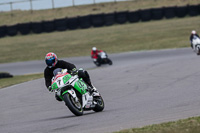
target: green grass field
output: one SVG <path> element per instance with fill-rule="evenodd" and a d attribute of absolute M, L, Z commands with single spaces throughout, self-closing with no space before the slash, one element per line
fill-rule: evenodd
<path fill-rule="evenodd" d="M 22 83 L 28 81 L 34 80 L 39 78 L 43 78 L 44 77 L 43 74 L 39 73 L 40 74 L 31 74 L 25 75 L 15 76 L 12 78 L 6 78 L 0 79 L 0 89 L 3 88 L 17 84 Z"/>
<path fill-rule="evenodd" d="M 200 133 L 200 117 L 194 117 L 186 119 L 170 122 L 169 122 L 158 124 L 151 125 L 140 128 L 136 128 L 123 130 L 118 132 L 113 132 L 116 133 Z"/>
<path fill-rule="evenodd" d="M 89 56 L 92 47 L 95 46 L 100 49 L 102 49 L 110 53 L 114 53 L 130 51 L 147 50 L 157 49 L 176 48 L 187 47 L 190 45 L 189 40 L 190 32 L 194 29 L 198 31 L 200 28 L 200 16 L 195 17 L 178 18 L 166 20 L 145 22 L 133 23 L 129 23 L 121 25 L 115 25 L 107 27 L 73 30 L 61 32 L 57 32 L 40 34 L 32 34 L 24 36 L 20 36 L 0 38 L 0 63 L 33 60 L 43 60 L 46 53 L 51 51 L 56 53 L 60 59 L 61 57 L 84 56 Z"/>

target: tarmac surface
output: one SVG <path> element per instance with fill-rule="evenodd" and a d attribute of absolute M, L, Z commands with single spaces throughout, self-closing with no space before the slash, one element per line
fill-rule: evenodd
<path fill-rule="evenodd" d="M 43 78 L 37 80 L 31 81 L 1 89 L 0 90 L 0 132 L 3 133 L 94 133 L 104 133 L 122 130 L 127 128 L 140 127 L 147 125 L 176 120 L 195 116 L 199 116 L 200 112 L 200 91 L 199 87 L 200 71 L 200 58 L 189 48 L 182 48 L 184 49 L 132 52 L 109 55 L 113 62 L 113 66 L 105 65 L 101 67 L 96 67 L 92 62 L 90 57 L 86 57 L 66 58 L 79 67 L 87 68 L 93 83 L 98 89 L 104 99 L 105 104 L 105 108 L 102 112 L 96 113 L 92 111 L 85 111 L 83 116 L 78 117 L 73 115 L 65 105 L 61 102 L 56 101 L 53 93 L 49 93 L 45 87 Z M 34 61 L 31 62 L 0 64 L 0 69 L 7 67 L 15 75 L 30 73 L 41 72 L 45 68 L 43 61 Z"/>

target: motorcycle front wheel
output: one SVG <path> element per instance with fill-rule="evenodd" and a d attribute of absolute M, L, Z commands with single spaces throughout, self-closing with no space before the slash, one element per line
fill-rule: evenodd
<path fill-rule="evenodd" d="M 94 64 L 98 67 L 102 65 L 98 62 L 94 62 Z"/>
<path fill-rule="evenodd" d="M 71 112 L 77 116 L 79 116 L 83 115 L 83 110 L 80 100 L 76 101 L 69 93 L 67 93 L 63 96 L 66 106 L 68 107 Z"/>

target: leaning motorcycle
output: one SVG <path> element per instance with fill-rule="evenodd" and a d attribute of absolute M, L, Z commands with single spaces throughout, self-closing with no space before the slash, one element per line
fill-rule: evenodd
<path fill-rule="evenodd" d="M 104 102 L 99 92 L 89 92 L 89 89 L 87 84 L 80 78 L 79 80 L 78 75 L 73 75 L 69 73 L 68 73 L 66 69 L 65 69 L 61 71 L 63 72 L 58 72 L 52 79 L 52 85 L 51 83 L 52 90 L 54 90 L 62 101 L 64 101 L 66 106 L 68 107 L 71 112 L 77 116 L 79 116 L 83 115 L 83 112 L 86 111 L 92 110 L 96 112 L 99 112 L 103 110 L 104 108 Z"/>
<path fill-rule="evenodd" d="M 195 36 L 192 40 L 193 49 L 196 54 L 199 55 L 200 55 L 200 38 L 196 37 Z"/>
<path fill-rule="evenodd" d="M 101 52 L 98 54 L 98 58 L 97 59 L 93 59 L 94 64 L 97 66 L 101 66 L 103 64 L 107 64 L 112 65 L 113 64 L 111 60 L 110 58 L 109 60 L 107 53 L 105 52 Z"/>

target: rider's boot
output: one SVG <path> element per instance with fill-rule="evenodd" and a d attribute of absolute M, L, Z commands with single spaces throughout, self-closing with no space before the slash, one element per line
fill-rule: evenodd
<path fill-rule="evenodd" d="M 90 87 L 90 94 L 95 94 L 93 95 L 98 94 L 100 93 L 98 91 L 97 88 L 92 85 L 92 87 Z"/>
<path fill-rule="evenodd" d="M 96 87 L 93 86 L 92 91 L 93 92 L 98 92 L 96 88 Z"/>
<path fill-rule="evenodd" d="M 88 82 L 87 84 L 88 86 L 88 90 L 90 93 L 91 94 L 94 92 L 98 92 L 96 88 L 97 87 L 95 87 L 90 83 L 92 82 Z"/>
<path fill-rule="evenodd" d="M 90 94 L 94 97 L 99 97 L 100 95 L 100 94 L 96 88 L 96 87 L 93 86 L 93 88 L 91 88 L 91 90 Z"/>

